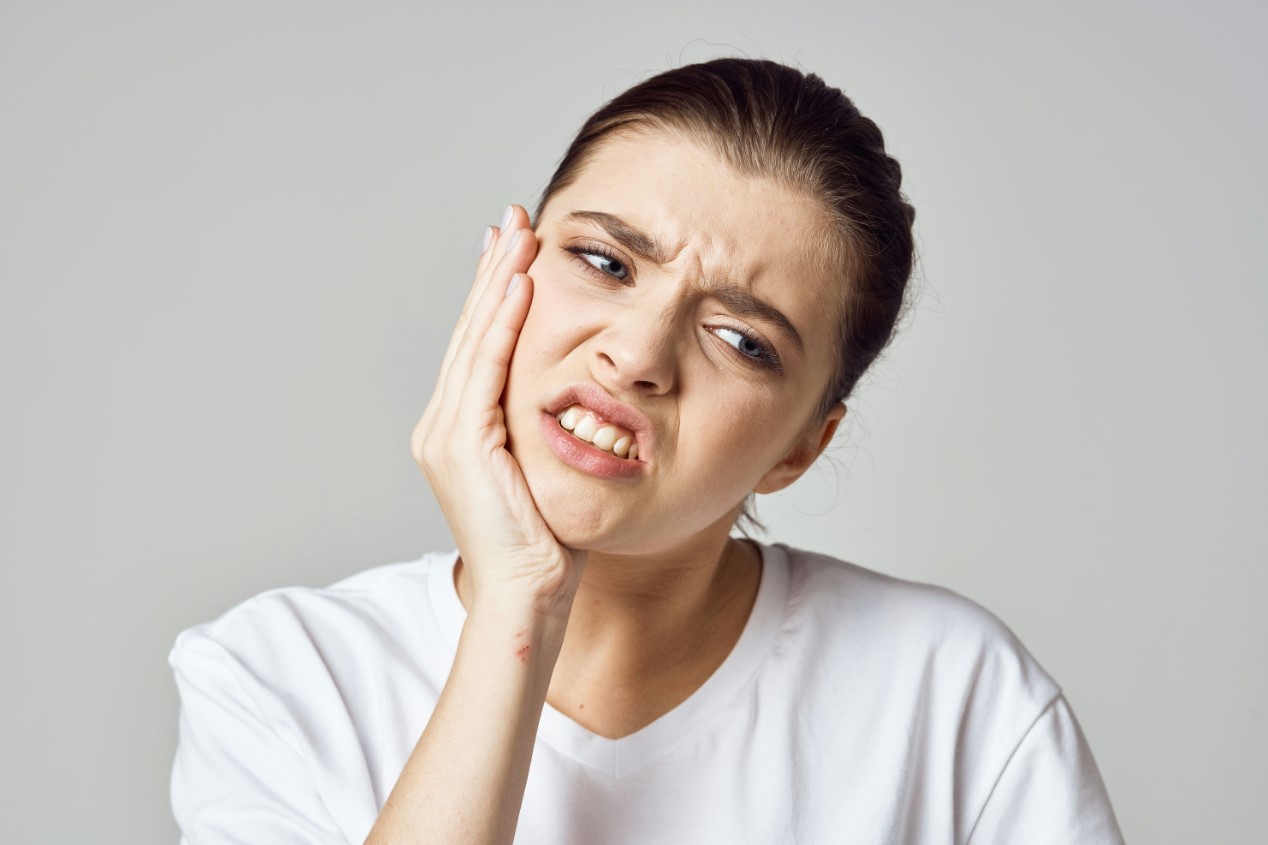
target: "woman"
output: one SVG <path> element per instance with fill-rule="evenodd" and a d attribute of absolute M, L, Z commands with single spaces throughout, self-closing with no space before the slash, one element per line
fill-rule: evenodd
<path fill-rule="evenodd" d="M 488 232 L 473 286 L 410 446 L 455 536 L 457 550 L 366 571 L 324 590 L 284 589 L 262 595 L 179 637 L 171 657 L 182 697 L 181 742 L 173 773 L 173 806 L 188 842 L 810 843 L 835 842 L 1109 843 L 1122 841 L 1094 760 L 1061 690 L 997 618 L 954 592 L 895 579 L 790 546 L 730 537 L 754 495 L 786 488 L 819 457 L 846 412 L 844 401 L 893 333 L 912 266 L 912 210 L 900 192 L 900 172 L 875 125 L 822 80 L 770 62 L 725 59 L 668 71 L 628 90 L 591 117 L 567 152 L 531 219 L 516 205 Z"/>

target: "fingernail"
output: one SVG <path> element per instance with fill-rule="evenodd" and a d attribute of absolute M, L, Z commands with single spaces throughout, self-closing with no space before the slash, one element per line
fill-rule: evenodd
<path fill-rule="evenodd" d="M 481 249 L 482 254 L 487 251 L 492 239 L 493 231 L 492 227 L 486 226 L 483 237 L 483 241 Z"/>
<path fill-rule="evenodd" d="M 505 295 L 509 297 L 519 283 L 522 274 L 516 273 L 513 276 L 509 284 Z"/>
<path fill-rule="evenodd" d="M 503 214 L 499 228 L 501 231 L 505 231 L 511 220 L 513 213 L 513 206 L 508 205 Z"/>
<path fill-rule="evenodd" d="M 523 230 L 518 228 L 514 233 L 507 245 L 506 250 L 508 252 L 514 249 L 521 237 Z"/>

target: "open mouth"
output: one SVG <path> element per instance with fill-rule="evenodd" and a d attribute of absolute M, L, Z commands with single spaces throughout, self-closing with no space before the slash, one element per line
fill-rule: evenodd
<path fill-rule="evenodd" d="M 556 416 L 560 426 L 574 438 L 590 445 L 599 450 L 625 460 L 637 460 L 638 446 L 635 434 L 618 425 L 599 419 L 590 411 L 580 404 L 573 404 Z"/>
<path fill-rule="evenodd" d="M 611 478 L 621 477 L 634 478 L 653 471 L 655 460 L 655 429 L 651 420 L 636 406 L 620 401 L 595 383 L 577 382 L 561 389 L 543 404 L 541 418 L 542 432 L 557 457 L 567 464 L 588 474 Z"/>

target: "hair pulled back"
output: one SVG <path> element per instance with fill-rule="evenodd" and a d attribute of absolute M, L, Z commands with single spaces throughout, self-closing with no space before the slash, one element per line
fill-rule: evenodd
<path fill-rule="evenodd" d="M 901 191 L 901 167 L 885 150 L 882 132 L 841 90 L 829 86 L 819 77 L 769 60 L 721 58 L 665 71 L 631 87 L 600 108 L 582 126 L 544 190 L 533 218 L 538 219 L 549 200 L 574 180 L 605 139 L 617 132 L 656 130 L 676 132 L 709 149 L 741 174 L 772 178 L 819 201 L 837 237 L 825 245 L 821 260 L 840 277 L 840 293 L 833 304 L 839 354 L 812 421 L 820 424 L 836 404 L 850 397 L 863 374 L 889 343 L 904 309 L 905 294 L 914 263 L 913 223 L 916 211 Z M 761 527 L 750 511 L 751 493 L 741 516 Z"/>
<path fill-rule="evenodd" d="M 850 98 L 818 77 L 775 62 L 746 58 L 719 58 L 663 72 L 630 88 L 593 113 L 581 127 L 542 194 L 533 219 L 539 219 L 549 200 L 578 176 L 605 139 L 619 132 L 674 131 L 712 150 L 739 173 L 775 179 L 818 200 L 838 237 L 824 246 L 823 264 L 838 274 L 841 292 L 833 301 L 838 335 L 836 364 L 818 406 L 816 422 L 824 420 L 835 405 L 851 396 L 859 380 L 888 344 L 901 317 L 914 257 L 912 228 L 916 212 L 902 192 L 903 170 L 885 150 L 885 140 L 876 124 L 859 112 Z M 737 521 L 764 528 L 753 513 L 753 494 L 749 494 Z"/>

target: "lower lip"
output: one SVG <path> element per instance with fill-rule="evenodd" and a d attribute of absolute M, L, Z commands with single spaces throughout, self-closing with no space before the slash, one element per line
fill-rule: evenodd
<path fill-rule="evenodd" d="M 645 465 L 642 461 L 620 458 L 611 453 L 603 451 L 577 438 L 562 428 L 555 416 L 544 412 L 541 417 L 542 430 L 546 440 L 557 456 L 567 464 L 588 474 L 600 477 L 630 477 L 641 474 Z"/>

